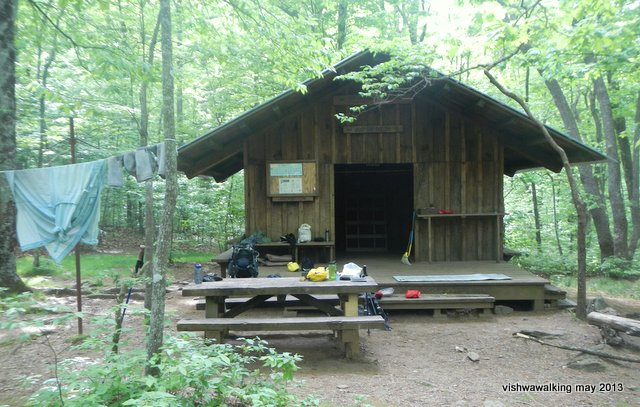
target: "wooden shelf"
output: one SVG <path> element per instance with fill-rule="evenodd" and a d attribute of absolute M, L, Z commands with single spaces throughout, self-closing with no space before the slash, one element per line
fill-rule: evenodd
<path fill-rule="evenodd" d="M 335 259 L 335 243 L 332 241 L 326 242 L 320 242 L 312 241 L 310 242 L 298 243 L 293 247 L 289 244 L 285 242 L 277 242 L 257 243 L 254 247 L 262 254 L 266 254 L 269 249 L 276 249 L 276 251 L 282 251 L 291 253 L 295 261 L 300 261 L 301 251 L 319 249 L 328 254 L 326 261 L 327 262 Z"/>
<path fill-rule="evenodd" d="M 463 213 L 443 214 L 435 213 L 433 214 L 421 214 L 415 215 L 419 218 L 427 219 L 430 218 L 456 218 L 477 217 L 485 217 L 504 216 L 504 213 Z"/>
<path fill-rule="evenodd" d="M 345 239 L 346 251 L 383 251 L 387 249 L 388 242 L 387 229 L 387 223 L 384 198 L 376 197 L 350 197 L 347 201 L 345 217 L 345 224 L 346 228 Z"/>

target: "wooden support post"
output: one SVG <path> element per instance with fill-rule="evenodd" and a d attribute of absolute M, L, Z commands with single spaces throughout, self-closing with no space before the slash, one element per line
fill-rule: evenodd
<path fill-rule="evenodd" d="M 359 347 L 360 343 L 359 338 L 359 332 L 357 328 L 355 329 L 346 329 L 342 330 L 342 340 L 345 346 L 345 355 L 347 359 L 353 359 L 359 355 Z"/>
<path fill-rule="evenodd" d="M 496 232 L 495 230 L 496 238 L 496 262 L 499 263 L 500 261 L 501 247 L 501 239 L 500 216 L 498 213 L 496 216 Z"/>
<path fill-rule="evenodd" d="M 220 318 L 224 315 L 225 311 L 225 297 L 211 297 L 207 296 L 205 300 L 205 318 Z M 203 336 L 207 339 L 215 340 L 217 343 L 221 343 L 222 337 L 228 335 L 228 330 L 224 332 L 219 330 L 218 330 L 216 331 L 205 331 Z"/>
<path fill-rule="evenodd" d="M 340 295 L 341 306 L 344 312 L 344 316 L 358 316 L 358 294 L 348 293 L 350 294 L 346 294 Z"/>
<path fill-rule="evenodd" d="M 82 286 L 81 281 L 81 270 L 80 253 L 77 244 L 74 251 L 75 258 L 76 282 L 77 312 L 82 313 L 82 294 L 81 290 Z M 73 117 L 69 117 L 70 135 L 69 139 L 71 160 L 71 164 L 76 164 L 76 142 Z M 83 335 L 83 320 L 81 316 L 77 317 L 78 327 L 78 335 Z"/>
<path fill-rule="evenodd" d="M 432 238 L 432 218 L 428 216 L 428 226 L 427 230 L 428 238 L 428 262 L 431 263 L 432 261 L 432 245 L 433 247 Z"/>

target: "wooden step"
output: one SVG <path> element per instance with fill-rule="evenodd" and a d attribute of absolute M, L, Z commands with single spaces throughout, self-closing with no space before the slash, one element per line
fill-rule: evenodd
<path fill-rule="evenodd" d="M 566 291 L 563 290 L 557 287 L 550 284 L 545 284 L 544 289 L 544 296 L 545 300 L 564 300 L 566 297 Z"/>
<path fill-rule="evenodd" d="M 569 299 L 562 299 L 564 300 L 559 300 L 554 304 L 556 309 L 565 309 L 578 307 L 576 302 Z"/>
<path fill-rule="evenodd" d="M 465 310 L 476 309 L 483 313 L 488 310 L 492 310 L 494 306 L 495 298 L 485 294 L 424 294 L 417 298 L 407 298 L 399 296 L 394 296 L 384 297 L 378 300 L 381 307 L 385 310 L 408 310 L 425 309 L 434 310 L 434 316 L 437 317 L 447 315 L 442 311 L 451 310 Z"/>

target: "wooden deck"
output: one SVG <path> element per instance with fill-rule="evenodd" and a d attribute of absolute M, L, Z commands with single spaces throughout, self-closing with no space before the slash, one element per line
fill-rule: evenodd
<path fill-rule="evenodd" d="M 386 253 L 382 254 L 362 253 L 337 253 L 337 261 L 339 270 L 345 263 L 352 262 L 361 266 L 366 265 L 368 274 L 378 282 L 380 288 L 391 287 L 395 290 L 394 296 L 403 296 L 407 289 L 418 289 L 424 294 L 480 294 L 495 297 L 495 304 L 517 305 L 519 309 L 537 311 L 543 311 L 545 304 L 545 287 L 549 281 L 519 268 L 512 264 L 506 262 L 484 261 L 462 262 L 424 262 L 414 263 L 410 266 L 400 263 L 401 253 L 396 256 L 392 256 Z M 460 274 L 504 274 L 512 279 L 506 280 L 436 282 L 397 282 L 393 276 L 459 275 Z M 260 267 L 260 277 L 275 273 L 284 277 L 294 274 L 281 267 Z"/>

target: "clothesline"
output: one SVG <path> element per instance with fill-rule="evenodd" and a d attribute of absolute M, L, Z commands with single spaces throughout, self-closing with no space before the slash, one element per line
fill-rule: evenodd
<path fill-rule="evenodd" d="M 5 175 L 17 207 L 17 233 L 20 246 L 23 251 L 45 246 L 53 261 L 58 263 L 80 242 L 92 245 L 97 244 L 101 192 L 104 185 L 117 186 L 124 186 L 123 170 L 136 177 L 138 182 L 149 180 L 157 173 L 163 177 L 165 169 L 165 143 L 160 143 L 155 145 L 136 149 L 117 156 L 78 164 L 0 172 Z"/>

